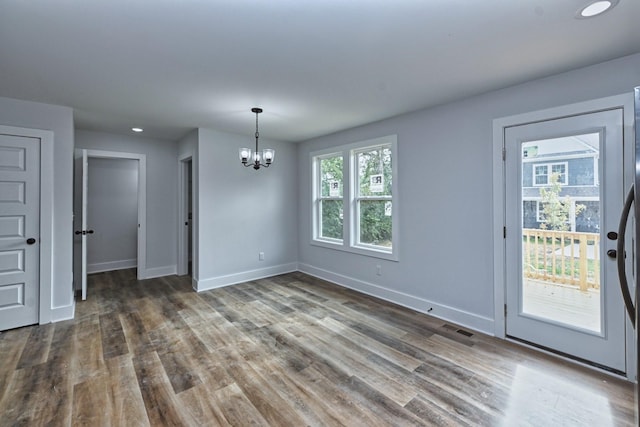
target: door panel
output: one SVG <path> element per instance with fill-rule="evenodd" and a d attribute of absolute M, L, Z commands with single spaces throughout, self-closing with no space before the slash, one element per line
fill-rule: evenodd
<path fill-rule="evenodd" d="M 618 109 L 510 127 L 505 130 L 506 167 L 507 277 L 507 335 L 587 361 L 622 372 L 626 371 L 624 317 L 617 277 L 615 258 L 607 256 L 607 251 L 615 247 L 615 242 L 606 239 L 607 231 L 617 230 L 617 222 L 623 202 L 623 145 L 622 110 Z"/>
<path fill-rule="evenodd" d="M 25 215 L 21 215 L 19 216 L 0 216 L 0 239 L 15 238 L 20 238 L 25 237 L 24 230 Z"/>
<path fill-rule="evenodd" d="M 39 232 L 40 190 L 39 186 L 40 140 L 36 138 L 13 135 L 0 134 L 0 330 L 8 329 L 38 323 L 39 273 Z"/>

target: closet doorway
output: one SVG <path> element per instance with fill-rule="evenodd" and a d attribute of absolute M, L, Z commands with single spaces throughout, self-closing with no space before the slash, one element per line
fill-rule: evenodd
<path fill-rule="evenodd" d="M 193 165 L 192 156 L 179 159 L 179 210 L 178 233 L 178 275 L 188 275 L 194 278 L 194 271 L 197 271 L 197 257 L 195 253 L 196 243 L 195 223 Z"/>
<path fill-rule="evenodd" d="M 137 267 L 137 279 L 144 279 L 146 275 L 146 156 L 141 154 L 79 149 L 75 152 L 74 243 L 74 264 L 75 290 L 81 292 L 83 301 L 87 295 L 87 273 Z"/>

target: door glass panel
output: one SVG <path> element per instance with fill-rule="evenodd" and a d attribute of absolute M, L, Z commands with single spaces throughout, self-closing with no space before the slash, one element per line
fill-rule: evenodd
<path fill-rule="evenodd" d="M 522 265 L 521 314 L 527 316 L 600 334 L 602 330 L 602 318 L 600 250 L 600 214 L 601 210 L 598 165 L 600 145 L 600 133 L 590 133 L 559 138 L 522 142 L 522 180 L 521 195 L 522 217 Z"/>

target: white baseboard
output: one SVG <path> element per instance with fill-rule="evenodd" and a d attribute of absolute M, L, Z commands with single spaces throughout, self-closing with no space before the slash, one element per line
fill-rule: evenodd
<path fill-rule="evenodd" d="M 73 301 L 71 305 L 59 307 L 55 307 L 51 309 L 51 322 L 58 322 L 66 320 L 74 319 L 75 309 L 75 301 Z"/>
<path fill-rule="evenodd" d="M 428 300 L 393 290 L 357 279 L 339 274 L 307 264 L 300 263 L 298 269 L 299 271 L 334 283 L 347 288 L 351 289 L 421 312 L 464 327 L 490 335 L 494 335 L 494 323 L 493 319 L 447 306 L 438 304 Z"/>
<path fill-rule="evenodd" d="M 107 262 L 99 263 L 87 264 L 87 273 L 89 274 L 110 271 L 132 268 L 137 267 L 137 259 L 128 259 L 126 260 L 122 260 Z"/>
<path fill-rule="evenodd" d="M 142 279 L 149 279 L 153 278 L 160 277 L 177 274 L 177 265 L 173 265 L 163 266 L 161 267 L 147 268 L 143 275 Z"/>
<path fill-rule="evenodd" d="M 205 279 L 194 280 L 194 289 L 199 292 L 245 282 L 287 273 L 293 272 L 298 270 L 298 263 L 289 263 L 260 269 L 252 270 L 234 274 Z"/>
<path fill-rule="evenodd" d="M 128 260 L 123 260 L 110 262 L 89 264 L 87 266 L 87 273 L 89 274 L 103 272 L 112 271 L 137 267 L 137 259 L 130 259 Z M 148 279 L 177 274 L 177 265 L 169 265 L 167 266 L 148 268 L 142 272 L 141 279 Z"/>

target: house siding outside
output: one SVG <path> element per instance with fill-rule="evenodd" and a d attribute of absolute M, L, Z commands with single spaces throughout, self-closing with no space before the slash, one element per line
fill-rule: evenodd
<path fill-rule="evenodd" d="M 599 188 L 597 176 L 597 155 L 593 153 L 585 153 L 585 157 L 575 157 L 577 153 L 566 153 L 564 159 L 562 155 L 552 156 L 546 156 L 535 161 L 527 161 L 523 163 L 522 187 L 523 209 L 523 228 L 538 229 L 543 228 L 544 221 L 540 221 L 539 213 L 542 207 L 538 205 L 541 199 L 541 188 L 550 188 L 546 185 L 534 185 L 534 168 L 538 165 L 561 163 L 566 163 L 567 185 L 561 186 L 560 198 L 569 197 L 573 203 L 584 206 L 583 210 L 577 214 L 572 222 L 576 232 L 590 232 L 597 233 L 600 229 Z"/>

